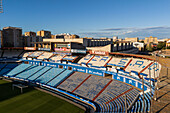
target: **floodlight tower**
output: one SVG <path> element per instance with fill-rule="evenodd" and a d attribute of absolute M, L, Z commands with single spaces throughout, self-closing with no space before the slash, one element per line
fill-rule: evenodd
<path fill-rule="evenodd" d="M 2 0 L 0 0 L 0 13 L 3 13 L 3 9 Z"/>

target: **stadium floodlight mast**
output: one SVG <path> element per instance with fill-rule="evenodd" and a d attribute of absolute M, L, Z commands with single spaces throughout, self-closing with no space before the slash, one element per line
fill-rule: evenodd
<path fill-rule="evenodd" d="M 2 0 L 0 0 L 0 13 L 3 13 L 3 9 Z"/>

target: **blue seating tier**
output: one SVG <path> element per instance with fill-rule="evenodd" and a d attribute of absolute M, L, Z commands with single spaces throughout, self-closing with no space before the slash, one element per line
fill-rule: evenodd
<path fill-rule="evenodd" d="M 70 75 L 73 71 L 69 70 L 66 70 L 63 72 L 51 81 L 48 83 L 46 84 L 52 86 L 53 86 L 53 87 L 57 85 L 64 79 Z"/>
<path fill-rule="evenodd" d="M 18 74 L 31 66 L 30 64 L 21 64 L 19 65 L 13 69 L 8 73 L 7 74 L 6 76 L 14 76 Z"/>
<path fill-rule="evenodd" d="M 43 69 L 37 72 L 32 76 L 31 76 L 28 78 L 27 79 L 31 81 L 35 80 L 37 78 L 52 68 L 53 67 L 44 67 Z"/>
<path fill-rule="evenodd" d="M 41 83 L 41 84 L 45 84 L 56 76 L 59 76 L 57 75 L 63 71 L 65 70 L 63 69 L 57 68 L 53 68 L 51 69 L 45 73 L 41 76 L 36 79 L 35 81 Z"/>
<path fill-rule="evenodd" d="M 31 66 L 30 68 L 21 73 L 16 76 L 16 77 L 25 79 L 37 72 L 43 68 L 45 67 L 43 66 Z"/>

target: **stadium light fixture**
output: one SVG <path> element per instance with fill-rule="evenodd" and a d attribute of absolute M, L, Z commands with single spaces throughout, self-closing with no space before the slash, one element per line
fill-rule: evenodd
<path fill-rule="evenodd" d="M 3 9 L 2 0 L 0 0 L 0 13 L 3 13 Z"/>

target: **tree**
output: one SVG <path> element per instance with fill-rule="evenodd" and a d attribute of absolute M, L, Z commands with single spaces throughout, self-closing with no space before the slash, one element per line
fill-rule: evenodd
<path fill-rule="evenodd" d="M 158 42 L 157 49 L 159 50 L 165 47 L 166 47 L 166 42 L 160 42 L 159 44 Z"/>

